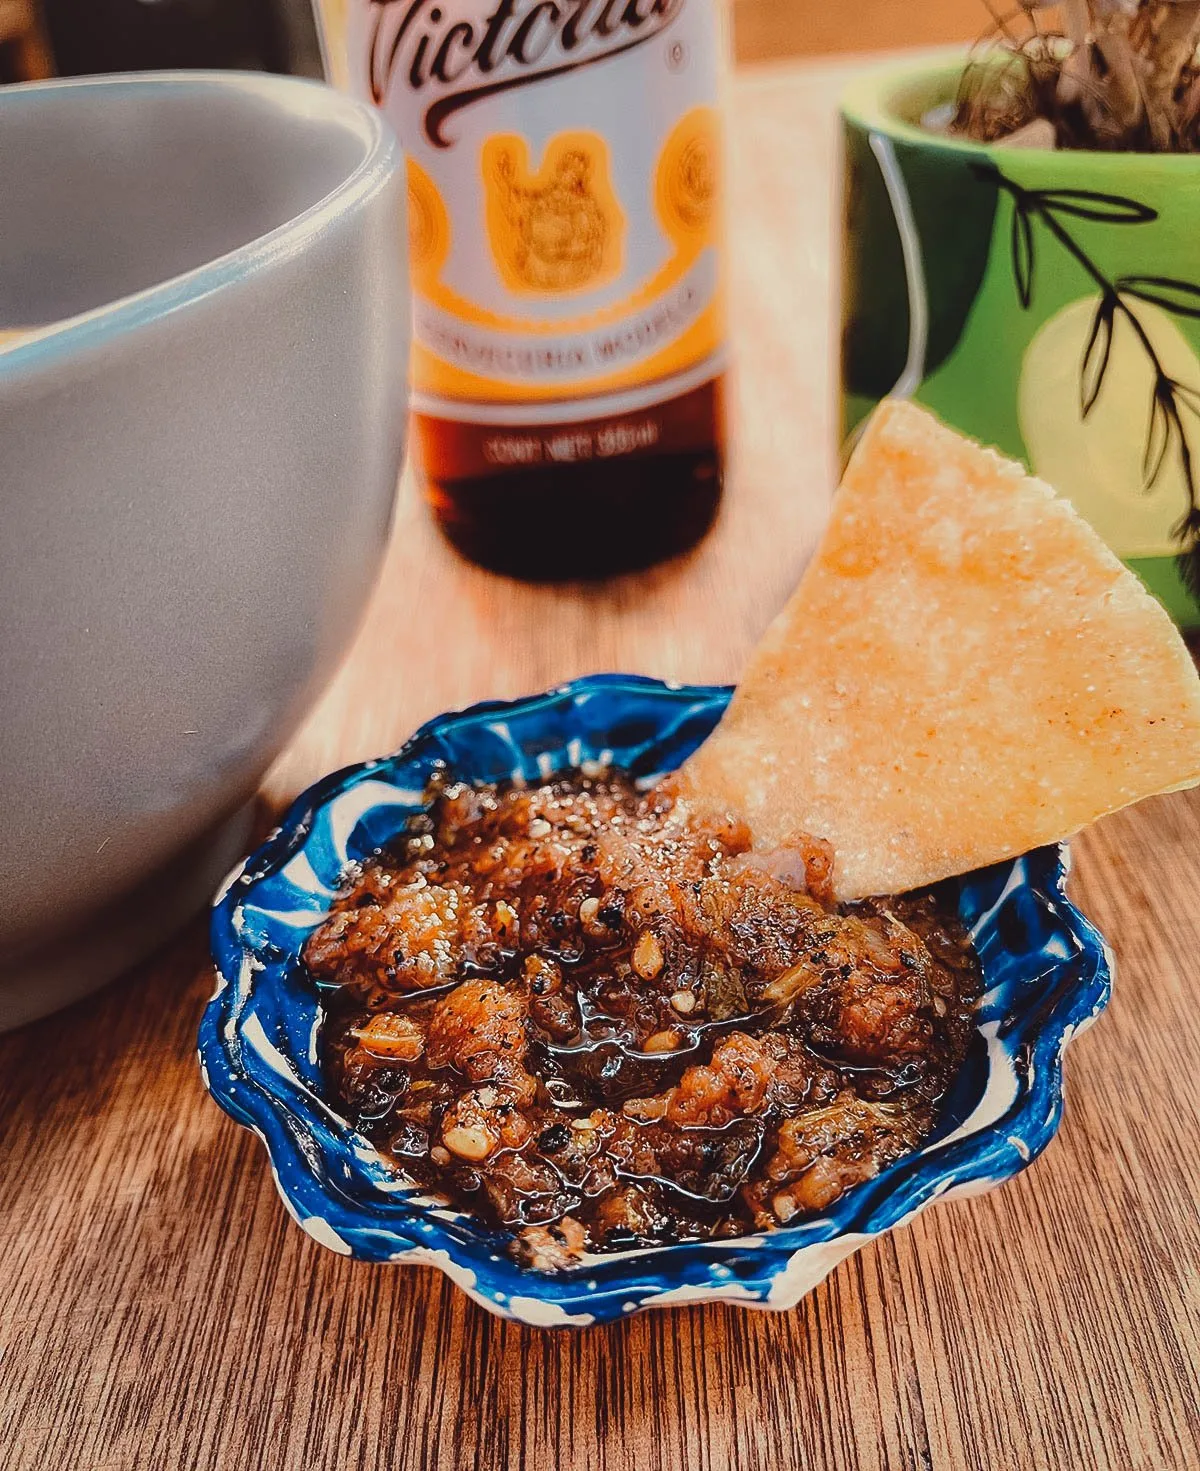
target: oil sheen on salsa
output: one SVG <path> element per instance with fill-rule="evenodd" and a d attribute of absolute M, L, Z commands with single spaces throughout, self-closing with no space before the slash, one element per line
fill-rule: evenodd
<path fill-rule="evenodd" d="M 326 1000 L 325 1067 L 340 1112 L 416 1181 L 511 1235 L 516 1258 L 543 1271 L 566 1269 L 585 1252 L 744 1234 L 812 1216 L 922 1142 L 967 1048 L 981 975 L 967 936 L 946 901 L 928 893 L 837 907 L 830 898 L 831 852 L 806 837 L 766 857 L 751 852 L 751 832 L 739 821 L 700 822 L 677 804 L 669 781 L 645 793 L 611 771 L 518 789 L 436 783 L 430 805 L 395 846 L 349 876 L 330 917 L 308 940 L 304 961 Z"/>

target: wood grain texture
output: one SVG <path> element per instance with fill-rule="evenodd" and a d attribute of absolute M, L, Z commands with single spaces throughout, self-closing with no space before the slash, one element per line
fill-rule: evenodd
<path fill-rule="evenodd" d="M 1200 1465 L 1200 1094 L 1195 973 L 1200 943 L 1200 793 L 1161 800 L 1104 822 L 1077 844 L 1076 897 L 1115 943 L 1121 976 L 1112 1010 L 1072 1048 L 1066 1125 L 1040 1164 L 997 1193 L 941 1207 L 851 1259 L 793 1313 L 770 1316 L 721 1307 L 653 1313 L 613 1327 L 557 1336 L 495 1322 L 429 1269 L 373 1269 L 337 1258 L 302 1235 L 279 1205 L 260 1146 L 206 1100 L 195 1066 L 194 1031 L 209 988 L 200 925 L 130 979 L 68 1012 L 0 1040 L 0 1468 L 4 1471 L 488 1471 L 510 1467 L 653 1471 L 861 1468 L 865 1471 L 1186 1471 Z M 623 668 L 693 679 L 729 678 L 791 587 L 820 529 L 829 487 L 832 104 L 840 74 L 812 66 L 739 79 L 734 91 L 734 290 L 738 348 L 738 443 L 727 509 L 713 538 L 689 560 L 638 579 L 588 591 L 527 589 L 464 567 L 437 540 L 410 494 L 403 505 L 382 586 L 342 676 L 267 784 L 273 804 L 331 765 L 390 747 L 429 713 L 484 696 L 515 694 L 594 669 Z"/>

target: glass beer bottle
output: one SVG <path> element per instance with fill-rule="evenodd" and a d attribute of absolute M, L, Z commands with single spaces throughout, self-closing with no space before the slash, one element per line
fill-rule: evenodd
<path fill-rule="evenodd" d="M 471 559 L 498 570 L 534 578 L 594 576 L 645 566 L 694 544 L 710 526 L 721 496 L 724 350 L 720 123 L 717 105 L 720 46 L 715 0 L 342 0 L 348 85 L 382 106 L 407 151 L 410 256 L 414 290 L 413 451 L 433 511 L 449 539 Z M 332 62 L 338 42 L 326 35 Z"/>

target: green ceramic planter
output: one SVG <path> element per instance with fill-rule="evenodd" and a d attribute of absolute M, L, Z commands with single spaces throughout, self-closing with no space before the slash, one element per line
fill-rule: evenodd
<path fill-rule="evenodd" d="M 875 402 L 888 393 L 912 397 L 961 430 L 1024 461 L 1072 502 L 1185 628 L 1200 627 L 1200 430 L 1200 157 L 1002 149 L 945 139 L 919 127 L 925 111 L 954 97 L 963 59 L 865 73 L 843 97 L 844 160 L 841 426 L 845 453 Z"/>

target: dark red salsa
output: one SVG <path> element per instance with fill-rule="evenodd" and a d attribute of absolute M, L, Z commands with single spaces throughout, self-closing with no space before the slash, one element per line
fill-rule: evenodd
<path fill-rule="evenodd" d="M 743 823 L 700 824 L 677 806 L 669 782 L 645 793 L 613 772 L 509 790 L 442 784 L 400 844 L 350 877 L 329 918 L 310 938 L 303 953 L 312 976 L 327 989 L 326 1065 L 331 1088 L 349 1120 L 418 1181 L 513 1234 L 516 1257 L 542 1270 L 568 1267 L 582 1251 L 741 1234 L 812 1215 L 919 1144 L 966 1052 L 981 975 L 967 936 L 950 907 L 930 893 L 837 907 L 830 898 L 831 852 L 808 839 L 766 858 L 752 853 Z"/>

